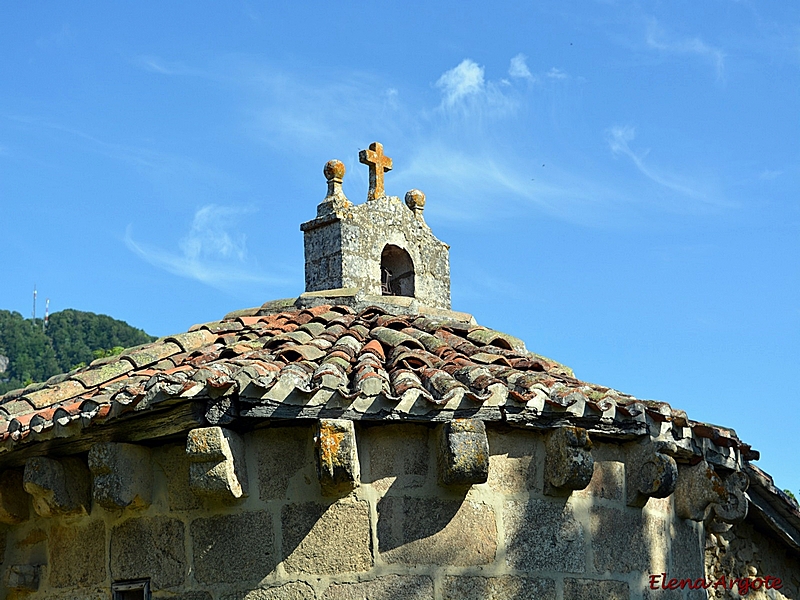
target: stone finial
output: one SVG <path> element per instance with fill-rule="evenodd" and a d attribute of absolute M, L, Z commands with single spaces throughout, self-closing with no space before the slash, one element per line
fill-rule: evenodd
<path fill-rule="evenodd" d="M 469 485 L 487 482 L 488 477 L 489 461 L 489 450 L 484 421 L 472 419 L 455 419 L 441 425 L 439 431 L 439 448 L 438 453 L 439 475 L 439 482 L 444 485 Z"/>
<path fill-rule="evenodd" d="M 405 203 L 412 211 L 415 217 L 421 220 L 423 219 L 423 213 L 425 205 L 426 197 L 424 193 L 417 189 L 412 189 L 405 194 Z"/>
<path fill-rule="evenodd" d="M 547 435 L 545 446 L 546 451 L 544 471 L 544 493 L 553 496 L 567 496 L 574 490 L 582 490 L 590 483 L 593 473 L 594 461 L 590 451 L 592 444 L 587 431 L 580 427 L 567 426 L 554 430 Z"/>
<path fill-rule="evenodd" d="M 368 149 L 359 151 L 359 160 L 361 163 L 369 166 L 369 188 L 367 200 L 375 200 L 385 196 L 384 181 L 384 173 L 392 169 L 392 159 L 384 154 L 382 144 L 378 142 L 373 142 Z"/>
<path fill-rule="evenodd" d="M 678 470 L 675 459 L 668 455 L 677 452 L 676 444 L 654 443 L 649 442 L 635 446 L 631 451 L 626 469 L 626 490 L 628 506 L 643 507 L 650 497 L 659 498 L 664 498 L 672 494 L 675 490 L 678 474 Z"/>
<path fill-rule="evenodd" d="M 694 465 L 680 468 L 675 493 L 675 508 L 679 517 L 696 521 L 704 521 L 712 511 L 719 520 L 728 523 L 738 523 L 747 516 L 747 500 L 744 494 L 749 484 L 748 476 L 741 472 L 734 472 L 723 479 L 706 460 Z"/>
<path fill-rule="evenodd" d="M 145 508 L 150 505 L 152 496 L 152 472 L 150 464 L 150 449 L 133 444 L 108 442 L 96 444 L 90 448 L 88 459 L 89 468 L 93 476 L 92 491 L 94 499 L 103 507 L 111 510 L 129 508 Z"/>
<path fill-rule="evenodd" d="M 327 190 L 327 194 L 323 201 L 318 205 L 317 212 L 317 217 L 322 218 L 334 215 L 343 209 L 352 206 L 342 190 L 342 186 L 345 169 L 345 164 L 338 160 L 334 159 L 326 163 L 323 170 L 328 185 Z"/>
<path fill-rule="evenodd" d="M 11 524 L 19 523 L 29 518 L 29 498 L 24 489 L 23 484 L 23 472 L 16 470 L 6 470 L 0 476 L 0 523 Z"/>
<path fill-rule="evenodd" d="M 219 427 L 195 428 L 188 433 L 186 451 L 190 461 L 190 488 L 196 495 L 224 501 L 235 500 L 247 495 L 247 479 L 244 448 L 244 443 L 240 436 L 232 431 Z"/>
<path fill-rule="evenodd" d="M 360 484 L 360 466 L 358 458 L 354 425 L 353 421 L 344 419 L 321 419 L 317 424 L 315 435 L 315 446 L 317 462 L 317 470 L 323 495 L 332 496 L 348 493 Z"/>
<path fill-rule="evenodd" d="M 70 457 L 59 460 L 43 457 L 33 457 L 26 462 L 23 478 L 24 489 L 32 496 L 34 509 L 41 516 L 46 517 L 58 515 L 86 514 L 90 513 L 90 483 L 89 470 L 81 460 Z"/>
<path fill-rule="evenodd" d="M 344 194 L 342 188 L 343 179 L 345 172 L 345 164 L 338 160 L 334 159 L 327 162 L 323 168 L 323 172 L 326 178 L 328 185 L 326 200 L 337 198 L 344 198 Z"/>
<path fill-rule="evenodd" d="M 13 565 L 9 568 L 6 579 L 7 587 L 18 592 L 33 592 L 38 590 L 40 582 L 40 572 L 41 568 L 39 565 L 24 564 L 20 565 Z"/>

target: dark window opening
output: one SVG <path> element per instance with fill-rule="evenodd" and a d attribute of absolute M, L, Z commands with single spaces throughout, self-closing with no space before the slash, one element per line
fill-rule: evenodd
<path fill-rule="evenodd" d="M 415 291 L 415 276 L 413 263 L 409 254 L 403 249 L 393 245 L 386 245 L 382 251 L 381 260 L 381 289 L 382 295 L 393 296 L 403 296 L 414 297 Z"/>
<path fill-rule="evenodd" d="M 149 579 L 137 580 L 123 581 L 112 584 L 112 600 L 151 600 L 150 589 L 150 583 Z"/>

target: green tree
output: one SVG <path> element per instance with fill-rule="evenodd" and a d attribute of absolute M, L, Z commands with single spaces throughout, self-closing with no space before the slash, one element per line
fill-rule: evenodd
<path fill-rule="evenodd" d="M 43 381 L 56 374 L 68 371 L 79 365 L 86 365 L 97 358 L 119 354 L 124 348 L 149 342 L 155 339 L 143 331 L 108 316 L 68 309 L 51 315 L 47 329 L 43 333 L 41 320 L 24 319 L 20 313 L 0 310 L 0 385 L 0 394 L 22 387 L 34 381 Z"/>

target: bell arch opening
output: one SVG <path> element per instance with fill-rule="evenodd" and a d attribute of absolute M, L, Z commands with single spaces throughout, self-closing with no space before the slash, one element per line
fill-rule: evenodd
<path fill-rule="evenodd" d="M 415 291 L 415 274 L 413 262 L 407 251 L 395 245 L 387 244 L 383 249 L 381 256 L 381 294 L 387 296 L 403 296 L 414 297 Z"/>

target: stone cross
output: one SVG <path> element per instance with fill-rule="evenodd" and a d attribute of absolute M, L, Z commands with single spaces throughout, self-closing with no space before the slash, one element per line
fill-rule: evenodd
<path fill-rule="evenodd" d="M 385 196 L 384 185 L 384 172 L 392 170 L 392 159 L 383 154 L 383 148 L 382 144 L 378 142 L 370 144 L 369 149 L 359 151 L 359 161 L 369 166 L 369 189 L 367 199 L 374 200 Z"/>

